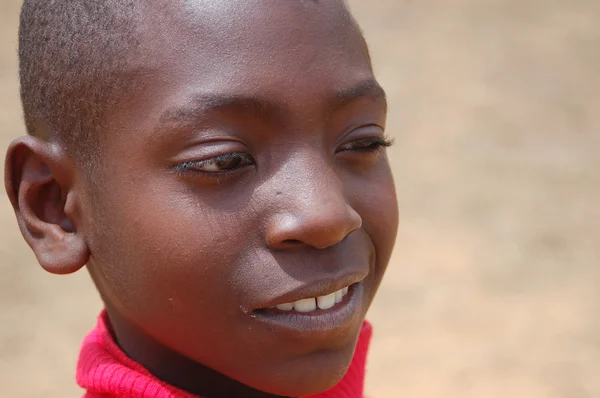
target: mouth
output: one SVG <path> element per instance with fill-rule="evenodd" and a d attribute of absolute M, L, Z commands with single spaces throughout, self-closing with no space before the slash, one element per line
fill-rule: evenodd
<path fill-rule="evenodd" d="M 309 315 L 316 312 L 318 310 L 328 310 L 334 307 L 338 304 L 342 302 L 344 297 L 348 294 L 350 286 L 346 286 L 328 294 L 315 297 L 302 298 L 293 302 L 284 303 L 269 307 L 265 310 L 294 311 L 300 313 L 304 313 Z"/>
<path fill-rule="evenodd" d="M 362 280 L 344 286 L 336 290 L 325 292 L 321 295 L 307 296 L 291 301 L 275 304 L 265 308 L 256 309 L 251 312 L 252 317 L 267 324 L 272 328 L 296 333 L 301 332 L 303 336 L 310 337 L 332 332 L 341 333 L 345 330 L 352 330 L 360 325 L 362 318 L 361 308 L 362 304 L 363 285 Z"/>

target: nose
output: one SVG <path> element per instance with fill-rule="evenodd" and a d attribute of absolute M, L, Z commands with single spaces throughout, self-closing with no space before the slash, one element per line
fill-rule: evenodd
<path fill-rule="evenodd" d="M 281 249 L 308 246 L 320 249 L 328 248 L 342 241 L 353 232 L 362 227 L 362 218 L 348 202 L 341 181 L 333 171 L 316 172 L 309 176 L 305 174 L 301 181 L 294 179 L 282 185 L 276 194 L 278 211 L 271 216 L 267 228 L 266 237 L 267 245 L 273 249 Z"/>

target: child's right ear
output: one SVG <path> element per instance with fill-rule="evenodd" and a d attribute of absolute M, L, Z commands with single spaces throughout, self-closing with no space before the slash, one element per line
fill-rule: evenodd
<path fill-rule="evenodd" d="M 74 185 L 74 169 L 71 161 L 59 144 L 42 140 L 31 135 L 15 139 L 8 148 L 5 166 L 5 187 L 16 215 L 20 229 L 25 239 L 34 252 L 38 261 L 46 271 L 57 274 L 67 274 L 77 271 L 88 262 L 90 254 L 85 238 L 78 232 L 76 223 L 80 207 Z"/>

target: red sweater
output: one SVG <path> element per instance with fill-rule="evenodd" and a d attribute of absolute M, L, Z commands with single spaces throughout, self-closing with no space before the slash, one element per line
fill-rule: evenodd
<path fill-rule="evenodd" d="M 128 357 L 113 340 L 108 328 L 108 316 L 104 310 L 99 317 L 96 328 L 84 339 L 77 367 L 77 383 L 87 391 L 83 398 L 194 398 L 198 397 L 169 385 L 157 379 L 146 369 Z M 313 398 L 363 398 L 364 377 L 367 352 L 372 330 L 369 323 L 365 322 L 362 328 L 353 360 L 348 371 L 342 380 L 330 390 L 312 397 Z"/>

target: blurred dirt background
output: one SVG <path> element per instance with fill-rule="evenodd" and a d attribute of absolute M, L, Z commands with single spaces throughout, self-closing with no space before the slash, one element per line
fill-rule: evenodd
<path fill-rule="evenodd" d="M 396 252 L 385 281 L 369 316 L 376 326 L 368 376 L 368 393 L 374 397 L 556 397 L 573 398 L 600 397 L 600 2 L 596 0 L 450 0 L 441 2 L 408 0 L 352 0 L 353 9 L 369 40 L 379 80 L 388 91 L 391 105 L 389 131 L 398 141 L 390 153 L 397 181 L 402 219 Z M 3 189 L 0 195 L 0 397 L 77 397 L 80 392 L 74 382 L 74 367 L 81 338 L 93 325 L 101 305 L 86 273 L 60 277 L 44 274 L 21 237 Z M 0 149 L 3 154 L 11 139 L 24 133 L 18 96 L 16 45 L 19 0 L 0 0 Z"/>

